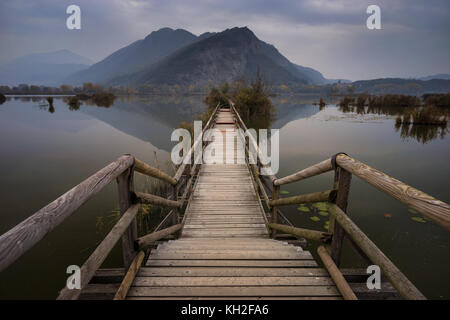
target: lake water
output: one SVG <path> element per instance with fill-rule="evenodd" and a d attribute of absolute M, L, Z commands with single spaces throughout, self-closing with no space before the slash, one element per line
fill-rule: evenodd
<path fill-rule="evenodd" d="M 180 122 L 195 119 L 205 108 L 201 97 L 161 97 L 117 99 L 113 106 L 106 108 L 84 105 L 73 111 L 60 99 L 55 99 L 53 113 L 35 101 L 11 98 L 0 107 L 0 200 L 3 209 L 0 215 L 0 235 L 60 195 L 121 155 L 129 153 L 146 162 L 170 170 L 171 132 Z M 409 135 L 395 128 L 395 116 L 389 114 L 342 112 L 333 104 L 322 109 L 305 99 L 278 96 L 273 101 L 277 109 L 277 116 L 271 127 L 280 129 L 280 177 L 284 176 L 321 161 L 338 152 L 343 152 L 431 195 L 448 203 L 450 199 L 448 184 L 450 177 L 450 138 L 444 132 Z M 400 203 L 355 177 L 352 181 L 348 213 L 357 224 L 428 298 L 450 298 L 450 233 L 430 221 L 420 222 L 411 219 L 419 216 Z M 72 264 L 81 265 L 114 224 L 118 206 L 116 185 L 112 183 L 48 235 L 39 243 L 0 275 L 0 298 L 55 298 L 58 292 L 65 284 L 67 266 Z M 319 215 L 316 211 L 302 212 L 295 207 L 286 207 L 282 210 L 296 226 L 322 230 L 328 217 Z M 333 177 L 331 172 L 317 177 L 283 187 L 291 195 L 325 190 L 331 188 Z M 104 264 L 105 268 L 121 266 L 121 253 L 118 245 Z M 361 265 L 349 248 L 344 248 L 343 266 L 353 267 Z M 315 255 L 315 247 L 310 243 L 310 250 Z M 161 217 L 155 217 L 153 223 L 157 223 Z M 320 221 L 310 220 L 315 215 Z M 146 182 L 138 180 L 139 185 Z"/>

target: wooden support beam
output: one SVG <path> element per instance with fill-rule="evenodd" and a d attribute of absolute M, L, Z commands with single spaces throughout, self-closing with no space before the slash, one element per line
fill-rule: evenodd
<path fill-rule="evenodd" d="M 327 251 L 323 246 L 319 246 L 317 250 L 319 255 L 331 277 L 335 283 L 339 291 L 342 295 L 345 300 L 358 300 L 355 294 L 336 265 L 333 260 L 330 256 Z"/>
<path fill-rule="evenodd" d="M 154 232 L 137 239 L 135 243 L 135 247 L 140 250 L 141 250 L 148 246 L 153 242 L 172 234 L 182 229 L 182 224 L 178 224 L 156 232 Z"/>
<path fill-rule="evenodd" d="M 140 204 L 134 204 L 126 211 L 108 234 L 90 256 L 82 266 L 80 270 L 81 276 L 81 289 L 69 289 L 66 287 L 62 289 L 57 299 L 60 300 L 73 300 L 77 299 L 81 292 L 88 284 L 97 270 L 102 264 L 117 242 L 135 218 L 139 210 Z"/>
<path fill-rule="evenodd" d="M 0 237 L 0 271 L 4 270 L 38 242 L 49 232 L 62 222 L 94 195 L 104 188 L 108 184 L 120 175 L 134 163 L 134 158 L 129 155 L 124 155 L 82 182 L 67 192 L 20 223 Z"/>
<path fill-rule="evenodd" d="M 118 186 L 119 204 L 121 217 L 128 210 L 133 203 L 134 188 L 133 183 L 133 166 L 123 172 L 117 179 Z M 133 260 L 136 253 L 134 249 L 134 242 L 137 238 L 137 226 L 136 219 L 133 219 L 126 231 L 123 233 L 122 240 L 122 251 L 124 268 L 128 268 Z"/>
<path fill-rule="evenodd" d="M 331 159 L 326 159 L 328 160 L 323 161 L 312 166 L 302 170 L 298 172 L 282 178 L 277 179 L 273 182 L 275 186 L 278 186 L 295 182 L 321 174 L 332 170 L 332 164 Z"/>
<path fill-rule="evenodd" d="M 170 200 L 157 196 L 150 194 L 138 192 L 136 192 L 136 196 L 141 202 L 154 205 L 166 207 L 173 207 L 177 208 L 182 206 L 182 202 Z"/>
<path fill-rule="evenodd" d="M 331 240 L 331 234 L 319 231 L 307 229 L 300 228 L 284 225 L 272 223 L 269 226 L 271 229 L 276 230 L 310 240 L 327 243 Z"/>
<path fill-rule="evenodd" d="M 176 180 L 162 171 L 147 164 L 135 158 L 135 162 L 134 167 L 135 171 L 141 173 L 145 175 L 159 179 L 169 183 L 169 184 L 174 185 L 178 182 Z"/>
<path fill-rule="evenodd" d="M 403 297 L 404 299 L 421 300 L 426 299 L 423 295 L 409 280 L 384 254 L 353 222 L 336 204 L 327 204 L 329 213 L 335 217 L 337 222 L 341 225 L 351 239 L 355 242 L 374 264 L 378 265 L 386 277 Z"/>
<path fill-rule="evenodd" d="M 336 168 L 335 173 L 335 186 L 337 189 L 337 193 L 335 203 L 343 212 L 347 211 L 349 193 L 350 189 L 352 174 L 342 168 Z M 333 238 L 331 245 L 331 256 L 334 262 L 338 266 L 340 266 L 340 262 L 342 250 L 343 245 L 345 237 L 345 231 L 339 224 L 334 222 L 329 224 L 329 228 L 332 228 Z M 330 219 L 334 219 L 331 216 Z"/>
<path fill-rule="evenodd" d="M 334 202 L 336 195 L 336 190 L 329 190 L 327 191 L 319 192 L 302 195 L 272 200 L 270 203 L 273 206 L 278 206 L 289 205 L 309 203 L 322 202 Z M 279 187 L 280 186 L 275 186 L 274 190 Z"/>
<path fill-rule="evenodd" d="M 367 182 L 373 186 L 398 200 L 413 209 L 421 213 L 446 229 L 450 231 L 450 205 L 437 199 L 398 180 L 393 178 L 386 174 L 343 154 L 339 154 L 336 159 L 336 162 L 339 167 L 343 168 Z"/>
<path fill-rule="evenodd" d="M 277 224 L 278 208 L 276 202 L 277 201 L 278 201 L 280 191 L 280 187 L 278 186 L 273 186 L 272 199 L 270 203 L 271 207 L 271 224 Z M 276 236 L 276 230 L 274 229 L 272 229 L 272 233 L 271 234 L 272 238 L 275 238 Z"/>
<path fill-rule="evenodd" d="M 175 215 L 175 211 L 172 209 L 163 219 L 160 223 L 154 230 L 154 231 L 158 231 L 167 227 L 171 225 L 173 220 L 172 214 L 173 215 Z"/>
<path fill-rule="evenodd" d="M 123 300 L 125 299 L 130 288 L 141 266 L 144 259 L 145 255 L 144 251 L 140 251 L 136 256 L 130 266 L 122 281 L 120 286 L 113 299 L 114 300 Z"/>

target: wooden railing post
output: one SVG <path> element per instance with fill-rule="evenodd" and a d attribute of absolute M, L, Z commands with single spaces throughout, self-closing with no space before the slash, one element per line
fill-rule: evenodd
<path fill-rule="evenodd" d="M 175 214 L 171 215 L 173 216 L 173 221 L 171 222 L 175 225 L 180 223 L 180 211 L 178 207 L 174 208 L 175 211 Z M 177 184 L 172 187 L 172 197 L 173 201 L 178 201 L 178 191 L 179 185 Z"/>
<path fill-rule="evenodd" d="M 348 199 L 350 188 L 352 174 L 340 167 L 335 167 L 335 173 L 334 186 L 337 190 L 336 200 L 336 204 L 343 212 L 347 212 Z M 339 266 L 340 264 L 341 255 L 343 243 L 345 236 L 345 232 L 343 228 L 332 218 L 334 222 L 330 222 L 329 227 L 333 235 L 332 237 L 331 250 L 330 254 L 336 265 Z"/>
<path fill-rule="evenodd" d="M 271 223 L 273 224 L 277 224 L 278 206 L 276 205 L 272 205 L 271 210 Z M 279 196 L 280 186 L 275 186 L 274 184 L 273 189 L 272 196 L 272 200 L 278 200 L 279 198 Z M 275 238 L 276 236 L 276 230 L 272 229 L 272 238 Z"/>
<path fill-rule="evenodd" d="M 134 192 L 133 178 L 134 172 L 133 165 L 130 168 L 126 170 L 119 176 L 117 178 L 119 197 L 120 215 L 122 216 L 128 209 L 132 205 Z M 137 225 L 135 217 L 130 225 L 124 233 L 122 237 L 122 249 L 124 268 L 127 270 L 131 264 L 136 254 L 134 243 L 137 238 Z"/>

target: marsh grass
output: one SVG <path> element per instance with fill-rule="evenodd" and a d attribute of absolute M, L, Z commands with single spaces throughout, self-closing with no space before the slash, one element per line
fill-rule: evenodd
<path fill-rule="evenodd" d="M 142 204 L 136 217 L 138 234 L 140 236 L 147 234 L 153 231 L 156 227 L 164 218 L 170 209 L 163 208 L 147 204 Z M 171 186 L 167 183 L 157 179 L 142 175 L 135 174 L 135 188 L 140 191 L 166 198 L 171 194 L 172 190 Z M 120 211 L 118 207 L 116 207 L 105 216 L 97 216 L 96 225 L 97 232 L 103 232 L 106 227 L 108 231 L 120 220 Z M 176 168 L 168 161 L 162 166 L 159 161 L 156 152 L 154 152 L 154 166 L 172 176 L 175 172 Z"/>

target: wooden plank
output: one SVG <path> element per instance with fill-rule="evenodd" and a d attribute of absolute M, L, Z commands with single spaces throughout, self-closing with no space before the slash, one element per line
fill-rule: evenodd
<path fill-rule="evenodd" d="M 280 252 L 276 251 L 268 252 L 261 251 L 257 252 L 253 251 L 240 251 L 225 253 L 195 253 L 173 252 L 165 252 L 153 251 L 148 259 L 157 260 L 155 259 L 164 260 L 173 260 L 180 259 L 178 260 L 186 259 L 191 260 L 189 259 L 205 260 L 203 259 L 212 260 L 218 260 L 222 259 L 229 260 L 249 260 L 247 259 L 256 260 L 276 260 L 274 259 L 283 260 L 308 260 L 312 259 L 310 255 L 303 255 L 293 252 Z"/>
<path fill-rule="evenodd" d="M 132 297 L 137 296 L 145 296 L 149 297 L 162 296 L 170 296 L 174 297 L 181 296 L 214 296 L 218 297 L 223 296 L 238 296 L 242 297 L 251 296 L 340 296 L 335 287 L 333 286 L 268 286 L 246 287 L 241 286 L 235 287 L 218 286 L 213 288 L 209 287 L 133 287 L 130 288 L 128 296 Z"/>
<path fill-rule="evenodd" d="M 215 229 L 234 228 L 243 229 L 261 228 L 265 228 L 265 224 L 264 223 L 258 224 L 255 223 L 251 224 L 247 223 L 243 223 L 237 224 L 238 223 L 218 224 L 195 224 L 191 223 L 184 226 L 184 230 L 191 229 Z"/>
<path fill-rule="evenodd" d="M 246 277 L 242 276 L 230 277 L 186 277 L 142 277 L 138 276 L 133 283 L 133 287 L 213 287 L 222 286 L 226 287 L 233 286 L 312 286 L 330 286 L 334 285 L 333 280 L 328 277 L 275 277 L 271 276 L 263 277 Z"/>
<path fill-rule="evenodd" d="M 244 300 L 342 300 L 342 298 L 338 296 L 324 296 L 302 297 L 273 297 L 269 296 L 265 297 L 258 297 L 260 296 L 252 297 L 246 296 Z M 177 296 L 176 299 L 179 300 L 237 300 L 241 300 L 244 298 L 235 296 L 233 297 L 181 297 Z M 126 300 L 149 300 L 149 297 L 130 297 Z M 152 297 L 151 300 L 171 300 L 174 298 L 168 297 Z"/>
<path fill-rule="evenodd" d="M 174 268 L 146 267 L 142 267 L 138 274 L 139 277 L 149 277 L 153 276 L 166 277 L 181 277 L 186 276 L 193 277 L 197 276 L 210 277 L 260 277 L 270 276 L 285 277 L 295 277 L 299 276 L 304 277 L 323 277 L 328 276 L 328 272 L 322 268 L 291 268 L 285 267 L 275 268 L 259 267 L 261 268 L 249 267 L 234 267 L 230 268 L 216 267 L 178 267 Z"/>
<path fill-rule="evenodd" d="M 167 266 L 186 267 L 196 266 L 203 267 L 212 267 L 210 266 L 219 267 L 217 266 L 224 267 L 318 267 L 316 261 L 312 260 L 155 260 L 149 259 L 146 264 L 146 266 L 150 266 L 169 267 Z"/>
<path fill-rule="evenodd" d="M 260 229 L 262 230 L 247 230 L 237 231 L 231 232 L 227 230 L 222 230 L 212 231 L 208 230 L 202 231 L 198 231 L 184 230 L 182 236 L 185 237 L 204 237 L 208 238 L 215 237 L 237 237 L 262 236 L 267 235 L 267 231 L 264 229 Z"/>
<path fill-rule="evenodd" d="M 134 160 L 132 156 L 126 155 L 121 157 L 85 180 L 61 196 L 20 223 L 0 237 L 0 271 L 5 269 L 43 238 L 47 234 L 68 217 L 88 200 L 121 174 L 133 164 Z"/>

